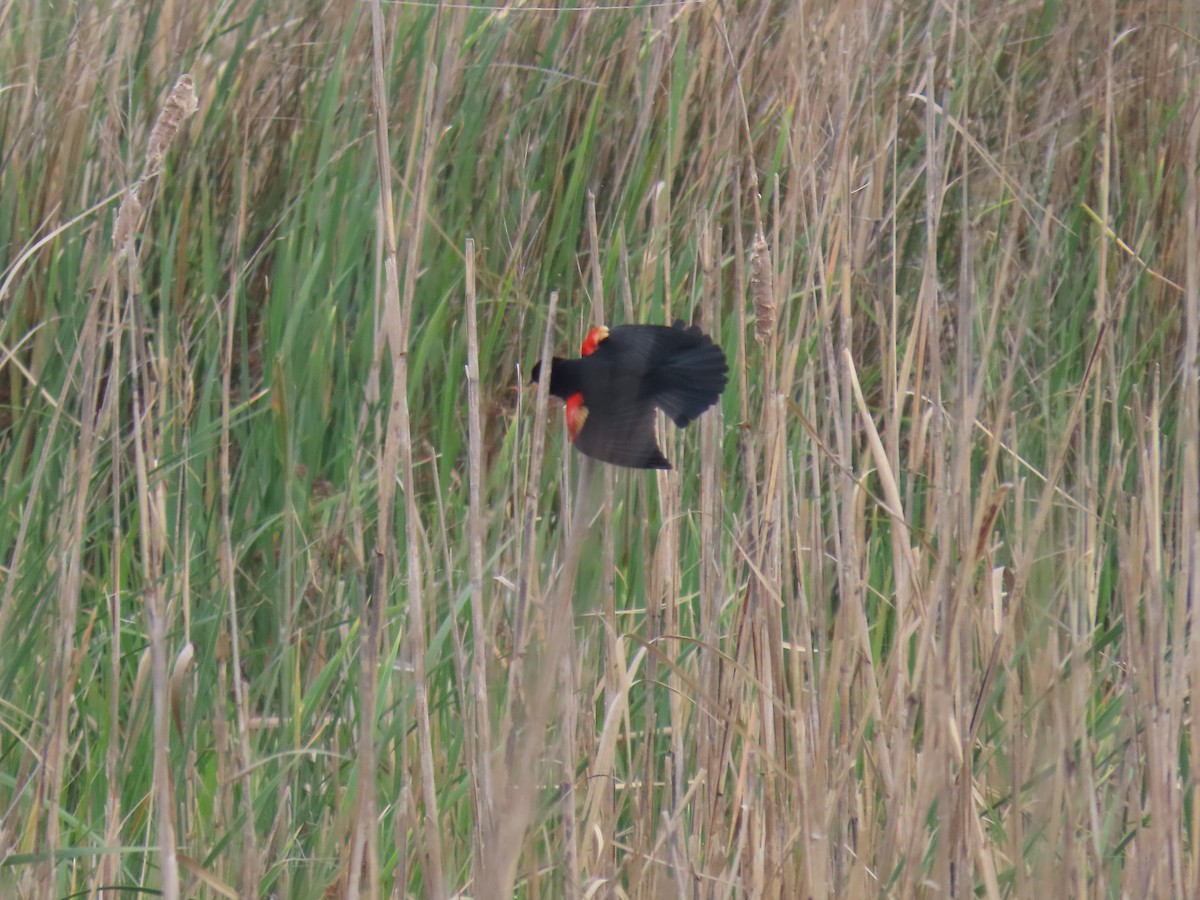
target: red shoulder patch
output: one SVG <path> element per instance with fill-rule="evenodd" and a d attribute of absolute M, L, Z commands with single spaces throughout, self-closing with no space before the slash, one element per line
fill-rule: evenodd
<path fill-rule="evenodd" d="M 574 443 L 588 416 L 588 410 L 584 403 L 583 393 L 574 393 L 566 400 L 565 415 L 569 438 Z"/>
<path fill-rule="evenodd" d="M 609 329 L 604 326 L 598 326 L 591 329 L 584 341 L 581 348 L 581 355 L 585 357 L 593 354 L 601 342 L 605 340 L 609 337 Z"/>

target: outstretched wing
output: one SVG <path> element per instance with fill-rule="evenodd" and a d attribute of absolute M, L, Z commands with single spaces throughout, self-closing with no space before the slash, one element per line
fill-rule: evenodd
<path fill-rule="evenodd" d="M 617 405 L 604 404 L 589 409 L 587 417 L 573 442 L 580 452 L 604 462 L 619 466 L 644 469 L 670 469 L 671 465 L 659 450 L 656 440 L 653 405 L 644 401 Z"/>
<path fill-rule="evenodd" d="M 680 319 L 671 326 L 639 325 L 619 326 L 611 329 L 608 338 L 596 345 L 596 356 L 618 358 L 624 371 L 641 379 L 639 398 L 659 407 L 680 427 L 684 427 L 716 402 L 727 384 L 728 367 L 724 351 L 696 326 L 686 327 Z"/>

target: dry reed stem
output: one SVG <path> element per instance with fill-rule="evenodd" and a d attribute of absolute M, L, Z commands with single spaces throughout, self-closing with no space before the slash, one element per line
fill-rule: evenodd
<path fill-rule="evenodd" d="M 513 623 L 512 647 L 504 705 L 499 726 L 498 762 L 492 773 L 493 795 L 488 799 L 494 814 L 491 831 L 484 836 L 484 854 L 472 865 L 479 897 L 506 898 L 510 895 L 530 814 L 531 769 L 540 762 L 540 748 L 529 743 L 535 739 L 536 726 L 531 722 L 535 709 L 528 695 L 530 682 L 536 685 L 536 672 L 526 673 L 531 666 L 531 634 L 538 610 L 534 598 L 538 593 L 535 563 L 538 551 L 535 539 L 542 481 L 549 378 L 542 378 L 536 386 L 533 415 L 534 419 L 527 457 L 518 577 Z M 542 371 L 549 371 L 558 293 L 550 293 L 540 355 Z M 556 672 L 557 664 L 548 671 Z"/>
<path fill-rule="evenodd" d="M 1182 449 L 1182 481 L 1180 493 L 1180 536 L 1175 553 L 1178 583 L 1186 586 L 1187 594 L 1194 599 L 1200 596 L 1200 445 L 1200 438 L 1185 443 Z M 1200 254 L 1188 253 L 1185 260 L 1184 337 L 1182 352 L 1183 395 L 1181 433 L 1200 436 Z M 1187 174 L 1185 204 L 1187 246 L 1200 248 L 1200 167 L 1196 164 L 1200 159 L 1200 94 L 1193 92 L 1189 110 L 1190 122 L 1187 137 L 1187 155 L 1193 163 Z M 1200 772 L 1200 718 L 1193 714 L 1188 722 L 1189 770 L 1193 773 Z M 1188 674 L 1193 690 L 1200 682 L 1200 654 L 1194 642 L 1189 649 Z M 1193 775 L 1191 818 L 1186 824 L 1190 835 L 1200 834 L 1200 804 L 1195 802 L 1195 779 Z M 1200 884 L 1200 855 L 1193 851 L 1188 858 L 1187 883 Z M 1194 26 L 1200 26 L 1200 13 L 1193 8 L 1192 21 Z"/>
<path fill-rule="evenodd" d="M 48 721 L 44 766 L 39 789 L 47 814 L 42 846 L 48 855 L 28 885 L 38 896 L 51 896 L 56 890 L 52 852 L 60 846 L 60 814 L 63 768 L 67 751 L 67 722 L 74 682 L 65 653 L 75 642 L 75 621 L 82 581 L 80 554 L 84 545 L 83 532 L 100 431 L 108 424 L 119 431 L 114 415 L 116 378 L 110 378 L 104 396 L 98 394 L 109 364 L 114 372 L 121 372 L 121 319 L 117 263 L 134 238 L 134 224 L 141 210 L 133 186 L 124 192 L 130 211 L 117 217 L 126 224 L 106 266 L 99 269 L 79 338 L 66 370 L 72 379 L 81 368 L 83 408 L 78 424 L 80 435 L 68 464 L 64 489 L 71 489 L 63 505 L 68 512 L 62 524 L 61 543 L 66 555 L 60 570 L 59 617 L 61 631 L 49 669 L 48 695 L 53 698 Z M 179 895 L 169 777 L 165 759 L 167 732 L 167 685 L 162 611 L 149 595 L 147 610 L 152 640 L 157 659 L 155 735 L 161 740 L 161 751 L 155 757 L 155 805 L 159 821 L 159 846 L 164 892 L 169 896 Z M 27 505 L 20 522 L 11 558 L 21 560 L 34 502 L 42 495 L 40 486 L 49 457 L 44 454 L 35 465 Z M 23 265 L 43 244 L 115 199 L 112 195 L 31 245 L 7 271 L 0 295 L 6 294 Z M 17 579 L 9 577 L 0 604 L 0 640 L 5 632 Z M 183 75 L 168 99 L 168 107 L 176 97 L 191 98 L 184 115 L 195 110 L 190 78 Z M 120 819 L 119 803 L 110 792 L 105 803 L 109 834 Z M 47 428 L 47 442 L 57 433 L 64 408 L 52 401 L 53 412 Z M 100 302 L 109 297 L 109 330 L 103 339 L 99 330 Z M 116 622 L 120 614 L 120 593 L 115 591 L 111 611 Z M 137 296 L 138 286 L 131 267 L 129 297 Z M 146 184 L 153 174 L 147 164 L 138 185 Z M 146 578 L 150 593 L 159 590 L 155 576 Z M 148 480 L 139 481 L 139 499 L 149 487 Z M 167 144 L 159 140 L 159 163 Z M 154 572 L 154 565 L 143 555 L 143 563 Z M 150 545 L 143 531 L 143 554 Z M 140 440 L 135 440 L 135 450 L 145 450 Z M 104 349 L 111 351 L 112 360 L 104 359 Z"/>
<path fill-rule="evenodd" d="M 570 530 L 562 537 L 560 562 L 551 585 L 539 602 L 545 636 L 537 655 L 521 660 L 522 669 L 529 669 L 521 695 L 510 695 L 505 734 L 501 736 L 507 751 L 505 768 L 493 772 L 497 791 L 497 828 L 486 848 L 482 867 L 486 879 L 476 887 L 482 900 L 506 898 L 511 896 L 527 831 L 530 827 L 542 782 L 547 733 L 553 715 L 562 712 L 562 704 L 572 698 L 569 692 L 559 694 L 561 669 L 573 650 L 573 619 L 571 597 L 591 515 L 588 500 L 596 471 L 590 459 L 585 458 L 578 484 Z M 539 382 L 539 393 L 545 381 Z"/>
<path fill-rule="evenodd" d="M 395 548 L 392 523 L 398 458 L 402 450 L 412 454 L 401 425 L 407 414 L 407 381 L 403 364 L 407 350 L 399 287 L 398 252 L 391 182 L 387 91 L 383 68 L 385 35 L 380 3 L 376 0 L 370 5 L 372 50 L 372 104 L 375 117 L 375 155 L 380 195 L 378 213 L 384 284 L 377 310 L 376 353 L 367 397 L 382 389 L 379 376 L 383 352 L 390 351 L 393 377 L 388 412 L 384 425 L 377 486 L 379 510 L 370 588 L 360 609 L 359 730 L 357 737 L 358 788 L 354 802 L 346 892 L 348 899 L 379 897 L 379 843 L 374 780 L 376 770 L 375 715 L 378 687 L 378 653 L 382 624 L 382 608 L 391 594 L 391 569 Z M 419 631 L 422 619 L 414 616 L 410 621 Z M 412 482 L 405 478 L 405 493 L 412 492 Z M 410 585 L 416 580 L 410 569 Z"/>
<path fill-rule="evenodd" d="M 509 671 L 506 712 L 501 726 L 501 735 L 511 734 L 513 706 L 522 704 L 524 662 L 529 636 L 529 620 L 532 613 L 533 598 L 539 591 L 536 576 L 537 549 L 535 539 L 535 527 L 539 515 L 541 474 L 543 466 L 548 398 L 548 379 L 540 379 L 534 392 L 533 429 L 530 437 L 524 495 L 521 538 L 521 554 L 513 622 L 512 653 L 514 662 Z M 558 301 L 558 292 L 552 292 L 548 302 L 547 317 L 539 359 L 542 371 L 549 371 L 552 357 L 551 346 Z"/>
<path fill-rule="evenodd" d="M 154 792 L 161 887 L 164 897 L 177 899 L 181 893 L 173 780 L 168 757 L 170 742 L 170 690 L 167 642 L 169 609 L 163 593 L 163 569 L 170 552 L 167 539 L 166 484 L 162 472 L 155 472 L 163 451 L 163 435 L 155 429 L 166 429 L 167 401 L 159 392 L 157 367 L 139 351 L 149 327 L 141 323 L 138 311 L 141 283 L 135 246 L 137 227 L 144 210 L 139 196 L 160 172 L 165 155 L 182 122 L 198 108 L 191 76 L 185 74 L 176 82 L 152 129 L 142 173 L 136 185 L 129 187 L 117 215 L 112 254 L 111 307 L 115 316 L 120 288 L 115 266 L 125 260 L 126 296 L 122 320 L 129 335 L 132 407 L 132 429 L 138 509 L 139 541 L 152 674 L 154 750 Z M 90 484 L 93 448 L 88 437 L 98 412 L 84 413 L 83 454 L 79 484 Z M 121 329 L 116 330 L 113 353 L 119 366 Z M 77 502 L 85 502 L 87 489 L 76 491 Z M 70 546 L 82 547 L 82 536 L 77 533 Z M 118 815 L 119 804 L 110 801 L 110 810 Z M 73 620 L 74 616 L 64 617 L 65 624 Z M 95 397 L 94 388 L 84 396 Z"/>
<path fill-rule="evenodd" d="M 232 385 L 238 304 L 242 285 L 238 274 L 246 230 L 248 198 L 244 189 L 239 194 L 234 260 L 231 266 L 230 288 L 225 306 L 224 330 L 221 351 L 221 427 L 218 460 L 220 541 L 218 547 L 218 556 L 221 591 L 227 600 L 228 633 L 218 650 L 220 682 L 232 685 L 237 742 L 232 747 L 238 765 L 231 768 L 226 764 L 226 754 L 231 749 L 223 734 L 225 710 L 223 703 L 218 709 L 218 762 L 229 780 L 235 770 L 241 789 L 243 854 L 241 858 L 240 884 L 243 892 L 254 892 L 261 876 L 262 865 L 253 814 L 254 796 L 251 779 L 252 752 L 248 726 L 250 714 L 243 678 L 241 657 L 242 635 L 238 612 L 232 515 L 231 416 L 233 401 Z M 241 158 L 241 185 L 248 183 L 249 155 L 244 151 Z M 227 672 L 230 667 L 236 675 L 227 681 Z M 232 818 L 231 810 L 224 810 L 227 820 Z"/>
<path fill-rule="evenodd" d="M 486 663 L 490 656 L 486 624 L 488 617 L 485 605 L 483 544 L 486 532 L 482 500 L 484 486 L 483 463 L 483 431 L 480 407 L 480 383 L 476 296 L 475 241 L 468 237 L 465 249 L 465 291 L 467 358 L 469 485 L 468 508 L 468 525 L 472 643 L 471 673 L 473 680 L 473 710 L 472 727 L 467 732 L 472 752 L 471 781 L 475 811 L 472 868 L 476 884 L 482 881 L 483 873 L 479 868 L 487 838 L 495 828 L 494 791 L 490 760 L 492 732 L 487 686 Z"/>
<path fill-rule="evenodd" d="M 610 898 L 615 892 L 618 840 L 616 808 L 617 762 L 616 755 L 618 731 L 623 721 L 626 727 L 631 677 L 621 639 L 622 630 L 617 618 L 615 590 L 616 572 L 616 538 L 614 532 L 614 472 L 607 466 L 602 468 L 603 492 L 600 517 L 601 538 L 599 602 L 604 644 L 603 656 L 604 718 L 600 733 L 592 737 L 593 755 L 587 791 L 582 806 L 581 840 L 593 851 L 586 855 L 586 871 L 592 872 L 592 885 L 608 885 Z M 587 233 L 591 264 L 589 272 L 595 322 L 603 323 L 605 315 L 605 296 L 601 265 L 602 247 L 596 217 L 595 194 L 589 190 L 586 196 Z M 633 321 L 632 291 L 629 285 L 627 256 L 619 251 L 626 321 Z"/>

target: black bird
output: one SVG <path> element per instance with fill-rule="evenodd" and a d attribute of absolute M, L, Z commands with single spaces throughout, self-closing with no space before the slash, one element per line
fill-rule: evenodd
<path fill-rule="evenodd" d="M 581 453 L 611 464 L 641 469 L 672 469 L 656 443 L 654 408 L 662 409 L 681 429 L 715 403 L 727 384 L 728 367 L 723 350 L 696 326 L 688 327 L 679 319 L 672 325 L 629 325 L 592 328 L 582 345 L 582 359 L 552 358 L 548 391 L 566 402 L 565 414 L 569 437 Z M 532 369 L 532 382 L 540 381 L 540 361 Z"/>

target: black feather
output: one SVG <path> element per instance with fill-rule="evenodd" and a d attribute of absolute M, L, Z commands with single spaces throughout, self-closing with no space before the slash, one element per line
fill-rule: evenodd
<path fill-rule="evenodd" d="M 577 359 L 553 358 L 550 373 L 549 393 L 566 400 L 579 393 L 588 416 L 575 438 L 576 446 L 582 453 L 612 464 L 636 468 L 670 469 L 656 442 L 654 427 L 654 407 L 662 409 L 681 429 L 717 402 L 727 383 L 728 367 L 723 350 L 696 326 L 687 327 L 678 319 L 672 326 L 628 325 L 613 327 L 590 356 Z M 538 381 L 542 370 L 539 363 L 532 368 L 532 381 Z"/>

